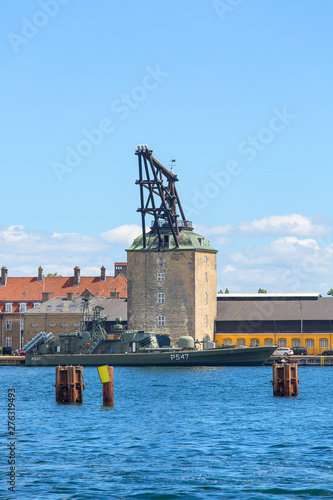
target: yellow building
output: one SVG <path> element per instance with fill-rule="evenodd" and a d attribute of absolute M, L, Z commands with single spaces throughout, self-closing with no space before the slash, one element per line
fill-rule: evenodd
<path fill-rule="evenodd" d="M 308 354 L 319 354 L 325 350 L 333 348 L 332 328 L 333 320 L 333 297 L 323 297 L 319 294 L 300 293 L 298 294 L 217 294 L 217 316 L 215 324 L 215 339 L 216 345 L 233 345 L 242 346 L 261 345 L 276 345 L 282 347 L 291 347 L 300 346 L 308 348 Z"/>

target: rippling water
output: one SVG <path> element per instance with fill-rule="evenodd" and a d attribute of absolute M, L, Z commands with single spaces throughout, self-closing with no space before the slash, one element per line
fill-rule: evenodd
<path fill-rule="evenodd" d="M 308 499 L 333 498 L 333 426 L 332 422 L 333 370 L 328 367 L 299 367 L 299 396 L 295 398 L 273 398 L 271 381 L 272 367 L 178 368 L 114 368 L 114 407 L 102 407 L 102 388 L 96 368 L 84 367 L 85 395 L 83 405 L 61 405 L 55 403 L 55 368 L 0 367 L 1 395 L 1 499 L 44 499 L 59 500 L 142 499 L 146 500 L 199 499 Z M 7 388 L 16 388 L 17 473 L 15 493 L 8 491 L 5 475 L 8 471 Z"/>

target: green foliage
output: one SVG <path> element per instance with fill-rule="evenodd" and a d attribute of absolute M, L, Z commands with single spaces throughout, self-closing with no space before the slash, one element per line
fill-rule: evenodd
<path fill-rule="evenodd" d="M 48 272 L 47 277 L 62 277 L 62 275 L 58 275 L 57 273 L 49 273 Z"/>
<path fill-rule="evenodd" d="M 225 290 L 225 291 L 224 293 L 222 289 L 221 289 L 217 292 L 220 294 L 224 294 L 222 293 L 229 294 L 230 293 L 227 287 Z"/>
<path fill-rule="evenodd" d="M 327 295 L 333 296 L 333 289 L 331 288 L 327 293 Z"/>
<path fill-rule="evenodd" d="M 267 290 L 260 288 L 259 287 L 258 293 L 267 293 Z"/>

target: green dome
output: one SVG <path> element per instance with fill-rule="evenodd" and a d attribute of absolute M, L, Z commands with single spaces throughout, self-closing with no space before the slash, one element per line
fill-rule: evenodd
<path fill-rule="evenodd" d="M 169 243 L 168 248 L 164 247 L 159 251 L 183 250 L 191 250 L 217 252 L 217 251 L 213 249 L 209 241 L 204 237 L 198 234 L 188 230 L 181 230 L 179 237 L 179 247 L 177 248 L 175 244 L 174 239 L 171 233 L 168 233 L 169 237 Z M 141 235 L 136 238 L 130 248 L 125 251 L 158 251 L 158 236 L 156 232 L 151 232 L 146 233 L 146 248 L 143 248 L 143 236 Z M 161 234 L 165 236 L 165 233 Z"/>

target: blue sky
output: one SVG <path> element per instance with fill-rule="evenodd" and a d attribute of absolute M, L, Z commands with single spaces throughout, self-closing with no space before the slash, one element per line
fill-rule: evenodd
<path fill-rule="evenodd" d="M 332 158 L 332 29 L 333 3 L 329 0 L 304 0 L 297 2 L 254 0 L 188 1 L 140 1 L 18 0 L 2 4 L 0 49 L 3 65 L 1 83 L 1 109 L 2 165 L 0 237 L 0 265 L 8 267 L 11 276 L 36 274 L 39 264 L 47 271 L 71 275 L 76 264 L 81 267 L 83 276 L 96 273 L 103 264 L 112 275 L 114 262 L 126 260 L 125 249 L 140 232 L 139 193 L 135 182 L 137 174 L 136 144 L 148 144 L 157 159 L 168 168 L 171 157 L 176 159 L 175 170 L 180 180 L 177 187 L 186 215 L 218 251 L 218 289 L 228 287 L 231 292 L 256 292 L 260 286 L 270 292 L 315 291 L 324 294 L 333 286 L 333 255 L 331 198 Z"/>

